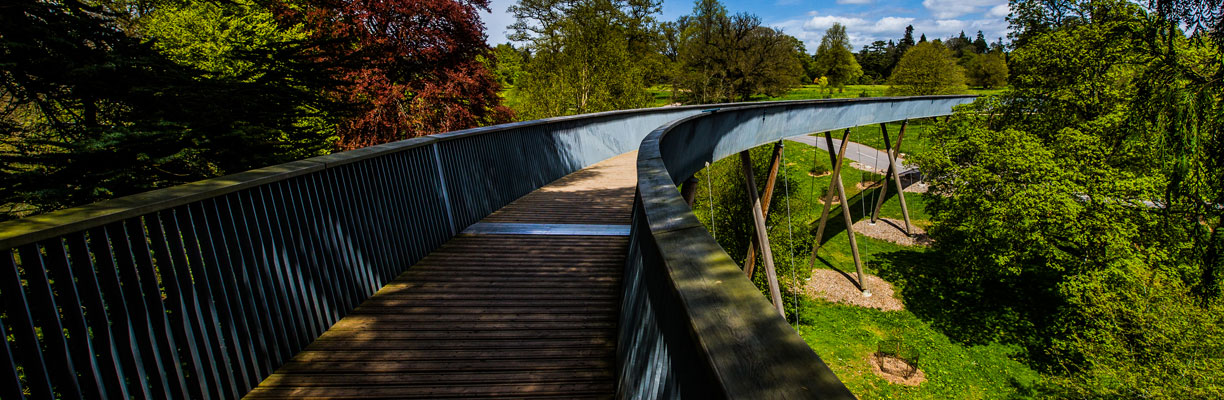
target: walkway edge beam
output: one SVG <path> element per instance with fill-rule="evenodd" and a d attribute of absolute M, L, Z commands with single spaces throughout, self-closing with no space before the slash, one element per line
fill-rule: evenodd
<path fill-rule="evenodd" d="M 856 99 L 746 105 L 709 112 L 677 120 L 655 130 L 643 139 L 638 156 L 638 181 L 618 340 L 619 398 L 801 398 L 854 399 L 847 388 L 774 309 L 700 223 L 675 187 L 703 168 L 705 164 L 756 146 L 798 135 L 881 123 L 951 114 L 953 106 L 972 102 L 976 96 L 928 96 L 920 97 Z"/>

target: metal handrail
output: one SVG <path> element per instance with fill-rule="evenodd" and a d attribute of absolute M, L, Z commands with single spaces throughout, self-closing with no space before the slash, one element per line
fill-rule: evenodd
<path fill-rule="evenodd" d="M 698 221 L 676 187 L 709 163 L 755 146 L 798 135 L 894 121 L 950 114 L 953 106 L 970 102 L 977 96 L 930 96 L 922 97 L 849 99 L 746 105 L 724 108 L 674 121 L 655 130 L 643 140 L 638 155 L 638 179 L 618 343 L 619 377 L 619 398 L 855 398 L 844 385 L 766 300 Z"/>

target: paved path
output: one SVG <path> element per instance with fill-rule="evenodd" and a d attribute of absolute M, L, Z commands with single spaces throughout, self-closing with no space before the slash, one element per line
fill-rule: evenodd
<path fill-rule="evenodd" d="M 464 231 L 389 283 L 248 394 L 247 398 L 443 398 L 466 397 L 505 398 L 612 398 L 615 393 L 615 336 L 634 191 L 636 152 L 619 156 L 574 173 L 517 200 Z"/>
<path fill-rule="evenodd" d="M 846 158 L 869 167 L 875 168 L 879 172 L 887 171 L 888 166 L 888 161 L 887 156 L 884 152 L 868 146 L 851 141 L 847 145 Z M 805 135 L 787 138 L 787 140 L 814 146 L 827 151 L 826 139 L 822 136 L 821 137 Z M 903 158 L 898 157 L 898 160 L 901 166 L 901 174 L 903 175 L 916 168 L 905 163 Z M 837 139 L 833 139 L 835 150 L 840 148 L 841 140 Z"/>

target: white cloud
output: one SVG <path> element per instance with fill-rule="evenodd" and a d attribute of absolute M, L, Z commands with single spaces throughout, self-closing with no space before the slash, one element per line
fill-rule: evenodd
<path fill-rule="evenodd" d="M 997 18 L 1002 18 L 1007 16 L 1011 13 L 1008 4 L 1001 4 L 993 7 L 984 14 L 988 17 Z"/>
<path fill-rule="evenodd" d="M 984 9 L 992 9 L 1000 5 L 1006 6 L 1006 1 L 994 0 L 924 0 L 922 4 L 925 8 L 929 10 L 932 16 L 938 19 L 952 19 L 966 14 L 977 13 Z"/>

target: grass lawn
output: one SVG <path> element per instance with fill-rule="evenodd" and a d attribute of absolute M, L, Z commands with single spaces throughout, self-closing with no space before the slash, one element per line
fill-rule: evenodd
<path fill-rule="evenodd" d="M 952 341 L 942 332 L 909 311 L 888 312 L 836 304 L 805 297 L 785 289 L 789 316 L 793 314 L 797 296 L 800 313 L 796 330 L 856 395 L 864 399 L 935 399 L 958 398 L 981 399 L 1032 397 L 1031 389 L 1042 376 L 1014 358 L 1020 349 L 999 344 L 969 345 Z M 829 175 L 814 177 L 808 173 L 815 164 L 819 170 L 831 170 L 827 152 L 803 144 L 787 142 L 784 172 L 791 178 L 790 205 L 795 231 L 806 229 L 814 235 L 822 206 L 819 202 L 831 180 Z M 919 357 L 918 365 L 928 380 L 915 388 L 889 383 L 871 372 L 869 358 L 885 340 L 898 340 L 914 348 Z M 802 284 L 811 273 L 807 263 L 810 244 L 796 244 L 795 254 L 789 256 L 779 245 L 788 235 L 784 211 L 772 210 L 769 221 L 782 288 L 791 288 Z M 832 269 L 853 273 L 855 268 L 840 208 L 834 206 L 815 268 Z M 924 249 L 906 247 L 856 234 L 866 273 L 889 277 L 889 258 Z M 849 198 L 852 219 L 862 220 L 875 202 L 876 189 L 861 191 L 855 186 L 859 181 L 879 178 L 851 168 L 847 159 L 841 175 Z M 929 226 L 929 215 L 925 212 L 926 195 L 907 193 L 906 197 L 912 220 L 917 226 Z M 933 125 L 923 121 L 909 127 L 902 151 L 919 151 L 928 148 L 916 133 Z M 868 138 L 881 142 L 878 127 L 862 127 L 855 130 L 850 139 L 879 146 Z M 899 198 L 891 194 L 881 212 L 884 217 L 902 219 Z M 707 194 L 703 186 L 698 191 L 695 213 L 708 226 Z M 795 281 L 790 278 L 788 262 L 795 259 Z M 729 157 L 717 163 L 739 163 L 737 158 Z M 896 286 L 897 292 L 904 302 L 905 287 Z M 900 124 L 889 127 L 893 139 Z M 775 196 L 784 196 L 782 187 L 778 187 Z"/>

